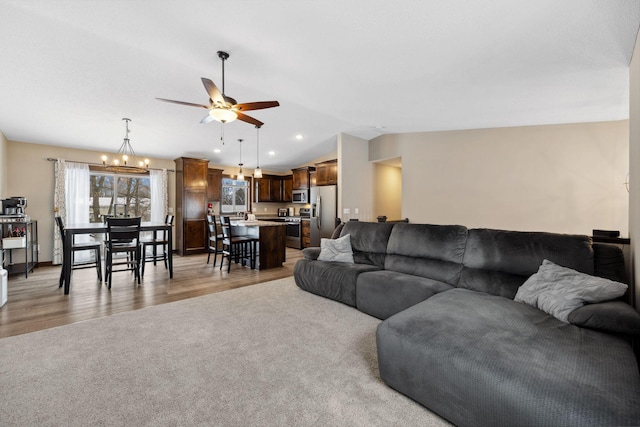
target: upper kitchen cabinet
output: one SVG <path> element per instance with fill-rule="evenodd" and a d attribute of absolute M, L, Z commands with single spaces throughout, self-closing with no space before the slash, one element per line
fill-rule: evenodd
<path fill-rule="evenodd" d="M 262 178 L 255 179 L 255 193 L 256 197 L 255 198 L 256 202 L 272 202 L 271 189 L 271 176 L 264 174 Z"/>
<path fill-rule="evenodd" d="M 255 180 L 256 195 L 255 200 L 258 202 L 291 202 L 292 184 L 292 175 L 285 176 L 271 175 L 265 175 L 261 178 Z"/>
<path fill-rule="evenodd" d="M 301 168 L 293 169 L 292 184 L 292 190 L 307 190 L 311 187 L 310 176 L 310 172 L 315 171 L 315 167 L 303 167 Z"/>
<path fill-rule="evenodd" d="M 333 160 L 320 163 L 316 163 L 316 185 L 319 186 L 330 185 L 334 185 L 338 183 L 338 165 L 337 160 Z"/>
<path fill-rule="evenodd" d="M 222 170 L 209 168 L 208 171 L 208 177 L 207 198 L 209 202 L 217 201 L 221 201 L 221 196 Z"/>
<path fill-rule="evenodd" d="M 292 175 L 288 175 L 283 177 L 282 178 L 281 190 L 282 202 L 292 202 L 293 179 Z"/>
<path fill-rule="evenodd" d="M 205 220 L 208 192 L 208 160 L 187 158 L 182 158 L 175 159 L 176 167 L 176 209 L 175 213 L 176 233 L 176 248 L 180 256 L 203 252 L 205 248 L 206 227 Z"/>

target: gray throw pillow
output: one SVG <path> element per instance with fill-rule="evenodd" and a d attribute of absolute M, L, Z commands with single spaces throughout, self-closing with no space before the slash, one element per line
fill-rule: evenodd
<path fill-rule="evenodd" d="M 353 254 L 350 239 L 350 234 L 348 234 L 335 240 L 323 238 L 321 240 L 321 249 L 318 258 L 319 261 L 329 261 L 349 263 L 354 263 Z"/>
<path fill-rule="evenodd" d="M 628 285 L 602 278 L 585 274 L 568 268 L 557 265 L 545 259 L 537 272 L 528 278 L 518 290 L 514 300 L 528 304 L 541 310 L 569 324 L 568 317 L 571 312 L 587 303 L 596 303 L 611 300 L 624 295 Z"/>

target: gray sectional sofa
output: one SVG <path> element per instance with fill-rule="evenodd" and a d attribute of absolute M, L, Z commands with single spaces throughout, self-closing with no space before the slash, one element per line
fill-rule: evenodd
<path fill-rule="evenodd" d="M 514 301 L 520 287 L 537 273 L 544 260 L 578 272 L 619 282 L 625 282 L 624 260 L 619 247 L 594 243 L 587 236 L 467 228 L 461 226 L 348 222 L 340 232 L 341 238 L 349 234 L 354 263 L 319 261 L 320 248 L 307 248 L 294 269 L 295 282 L 304 290 L 347 304 L 383 320 L 376 331 L 380 377 L 385 383 L 457 425 L 480 426 L 640 425 L 640 376 L 631 341 L 640 331 L 640 315 L 622 299 L 585 305 L 570 312 L 568 319 L 563 321 L 527 303 Z"/>

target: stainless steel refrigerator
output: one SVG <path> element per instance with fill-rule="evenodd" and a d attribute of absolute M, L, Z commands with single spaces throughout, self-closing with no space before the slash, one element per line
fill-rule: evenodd
<path fill-rule="evenodd" d="M 311 246 L 316 247 L 320 247 L 320 238 L 330 238 L 336 226 L 337 214 L 337 186 L 332 185 L 330 186 L 321 186 L 311 187 L 310 203 L 312 204 L 311 221 L 310 225 L 311 229 L 310 232 Z"/>

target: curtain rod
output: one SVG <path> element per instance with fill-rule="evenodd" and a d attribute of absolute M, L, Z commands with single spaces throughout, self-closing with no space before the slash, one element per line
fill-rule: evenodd
<path fill-rule="evenodd" d="M 103 167 L 105 166 L 101 163 L 97 163 L 85 162 L 69 160 L 65 160 L 65 162 L 76 163 L 83 163 L 92 166 L 98 166 Z M 53 158 L 48 158 L 45 160 L 54 162 L 58 160 L 59 159 Z M 154 168 L 148 168 L 146 169 L 153 170 L 162 170 L 164 169 Z M 169 172 L 175 172 L 175 170 L 173 169 L 166 169 L 168 173 Z"/>

